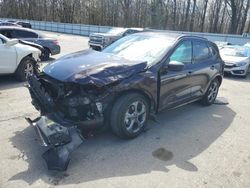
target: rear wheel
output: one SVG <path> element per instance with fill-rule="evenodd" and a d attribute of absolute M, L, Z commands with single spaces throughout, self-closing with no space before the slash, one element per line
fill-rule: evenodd
<path fill-rule="evenodd" d="M 133 138 L 139 135 L 143 130 L 145 128 L 148 117 L 149 111 L 149 105 L 147 100 L 142 95 L 135 93 L 131 93 L 125 95 L 118 99 L 118 100 L 115 104 L 112 110 L 110 124 L 111 122 L 111 127 L 114 133 L 118 136 L 122 138 Z"/>
<path fill-rule="evenodd" d="M 28 76 L 34 73 L 35 67 L 35 63 L 36 63 L 34 59 L 31 57 L 25 57 L 21 62 L 18 67 L 16 71 L 15 75 L 17 79 L 17 80 L 22 81 L 26 81 Z"/>
<path fill-rule="evenodd" d="M 203 97 L 201 101 L 202 104 L 208 106 L 214 103 L 215 100 L 218 94 L 219 89 L 220 85 L 218 80 L 217 78 L 213 80 L 210 85 L 206 93 Z"/>

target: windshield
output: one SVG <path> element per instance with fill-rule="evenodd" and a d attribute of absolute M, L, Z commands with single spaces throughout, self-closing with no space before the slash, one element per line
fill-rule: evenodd
<path fill-rule="evenodd" d="M 158 61 L 160 60 L 167 50 L 173 43 L 174 42 L 174 38 L 148 36 L 142 35 L 130 35 L 128 36 L 123 38 L 117 41 L 104 49 L 103 52 L 108 53 L 109 53 L 123 57 L 129 60 L 139 60 L 144 61 L 148 63 L 148 65 L 153 64 Z"/>
<path fill-rule="evenodd" d="M 240 57 L 250 57 L 250 48 L 242 46 L 233 46 L 229 47 L 226 47 L 222 49 L 221 50 L 221 55 L 229 56 Z"/>

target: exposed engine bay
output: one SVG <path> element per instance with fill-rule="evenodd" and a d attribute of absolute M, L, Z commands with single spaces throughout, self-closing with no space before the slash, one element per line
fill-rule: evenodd
<path fill-rule="evenodd" d="M 108 94 L 103 93 L 104 87 L 99 90 L 90 86 L 83 86 L 75 84 L 60 83 L 60 82 L 48 77 L 47 75 L 40 75 L 38 79 L 34 74 L 33 76 L 29 77 L 29 88 L 32 98 L 32 103 L 41 113 L 41 115 L 49 116 L 56 121 L 62 123 L 62 120 L 64 120 L 64 124 L 73 124 L 79 127 L 83 127 L 88 128 L 88 124 L 89 126 L 92 121 L 95 121 L 94 124 L 103 120 L 103 115 L 104 111 L 107 106 L 107 99 L 105 105 L 102 101 L 106 98 Z"/>

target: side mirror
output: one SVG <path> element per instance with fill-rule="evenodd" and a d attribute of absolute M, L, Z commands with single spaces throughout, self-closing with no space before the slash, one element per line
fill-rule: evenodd
<path fill-rule="evenodd" d="M 168 66 L 168 70 L 173 71 L 182 71 L 183 70 L 185 65 L 181 62 L 177 61 L 170 61 L 168 65 L 166 66 Z"/>
<path fill-rule="evenodd" d="M 6 41 L 5 45 L 10 46 L 11 46 L 15 45 L 19 43 L 19 40 L 17 39 L 14 39 Z"/>

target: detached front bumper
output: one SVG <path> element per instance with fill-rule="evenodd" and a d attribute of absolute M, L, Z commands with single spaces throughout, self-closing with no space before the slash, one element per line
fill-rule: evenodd
<path fill-rule="evenodd" d="M 76 127 L 66 127 L 54 122 L 46 117 L 42 116 L 42 117 L 37 118 L 34 120 L 27 118 L 26 119 L 29 123 L 29 124 L 33 126 L 37 135 L 39 139 L 40 145 L 50 148 L 42 155 L 46 162 L 49 170 L 58 170 L 62 171 L 66 170 L 70 160 L 70 154 L 82 144 L 83 140 L 84 140 L 79 131 Z"/>

